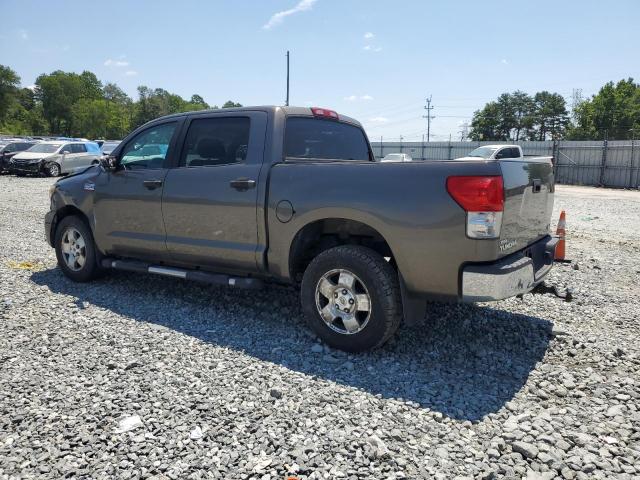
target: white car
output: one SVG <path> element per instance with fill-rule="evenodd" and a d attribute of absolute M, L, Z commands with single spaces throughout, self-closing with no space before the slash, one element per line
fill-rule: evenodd
<path fill-rule="evenodd" d="M 37 144 L 27 150 L 16 155 L 10 160 L 9 171 L 18 175 L 33 174 L 44 174 L 48 176 L 55 177 L 65 173 L 70 173 L 81 167 L 85 167 L 98 163 L 102 154 L 98 143 L 86 141 L 45 141 Z"/>
<path fill-rule="evenodd" d="M 410 162 L 412 161 L 412 157 L 410 155 L 403 153 L 392 153 L 384 156 L 380 161 L 381 162 Z"/>

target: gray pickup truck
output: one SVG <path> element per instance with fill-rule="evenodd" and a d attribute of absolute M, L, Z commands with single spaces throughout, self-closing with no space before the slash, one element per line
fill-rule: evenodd
<path fill-rule="evenodd" d="M 364 131 L 357 121 L 327 109 L 291 107 L 250 107 L 178 114 L 157 119 L 133 131 L 102 163 L 58 181 L 51 188 L 51 209 L 45 217 L 46 239 L 55 250 L 61 271 L 74 281 L 89 281 L 108 269 L 144 272 L 209 283 L 256 289 L 268 281 L 300 285 L 303 311 L 311 327 L 327 344 L 350 352 L 377 348 L 392 336 L 404 318 L 408 323 L 424 318 L 429 300 L 476 302 L 498 300 L 528 292 L 542 280 L 552 266 L 556 241 L 549 233 L 554 187 L 550 157 L 489 160 L 479 157 L 443 162 L 376 162 Z"/>

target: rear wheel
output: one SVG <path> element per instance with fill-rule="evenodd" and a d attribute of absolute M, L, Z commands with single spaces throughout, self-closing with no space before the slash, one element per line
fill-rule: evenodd
<path fill-rule="evenodd" d="M 324 342 L 331 346 L 345 351 L 356 352 L 372 349 L 383 345 L 396 331 L 402 318 L 400 289 L 396 272 L 380 254 L 368 248 L 357 246 L 339 246 L 323 252 L 312 261 L 304 273 L 301 291 L 302 306 L 309 325 Z"/>
<path fill-rule="evenodd" d="M 89 281 L 97 277 L 101 272 L 97 262 L 96 250 L 92 234 L 89 228 L 83 220 L 76 216 L 67 216 L 62 219 L 56 229 L 55 242 L 55 248 L 58 265 L 66 276 L 72 280 L 78 282 L 84 282 Z"/>

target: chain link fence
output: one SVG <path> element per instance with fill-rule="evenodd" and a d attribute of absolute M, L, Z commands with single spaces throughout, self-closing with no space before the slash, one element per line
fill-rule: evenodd
<path fill-rule="evenodd" d="M 512 142 L 522 147 L 525 155 L 553 156 L 554 160 L 554 167 L 556 182 L 562 184 L 600 186 L 624 188 L 640 188 L 640 142 L 632 140 L 605 141 L 532 141 Z M 415 160 L 430 161 L 450 160 L 464 156 L 479 146 L 507 142 L 371 142 L 374 155 L 379 159 L 390 153 L 407 153 Z"/>

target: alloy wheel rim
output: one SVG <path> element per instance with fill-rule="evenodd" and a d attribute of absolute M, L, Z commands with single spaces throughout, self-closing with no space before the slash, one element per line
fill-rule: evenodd
<path fill-rule="evenodd" d="M 86 262 L 86 243 L 81 233 L 75 227 L 68 227 L 63 233 L 61 241 L 61 249 L 63 258 L 67 267 L 74 271 L 78 271 L 82 269 Z"/>
<path fill-rule="evenodd" d="M 59 170 L 57 165 L 55 164 L 53 164 L 49 166 L 49 172 L 51 176 L 56 176 L 59 174 Z"/>
<path fill-rule="evenodd" d="M 363 281 L 351 271 L 344 269 L 334 269 L 324 274 L 319 280 L 316 286 L 315 296 L 317 310 L 326 325 L 334 331 L 341 334 L 350 335 L 359 333 L 366 327 L 371 315 L 371 297 Z"/>

